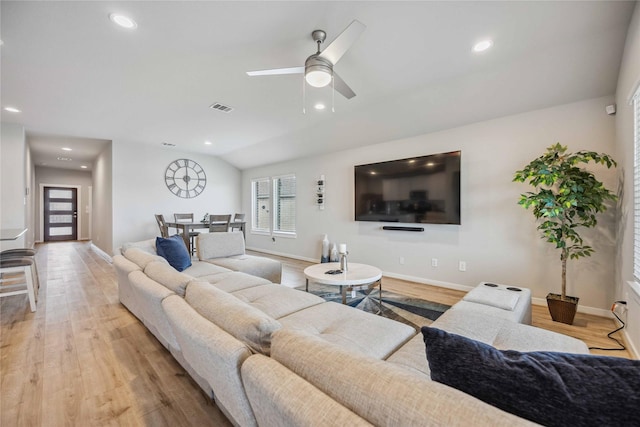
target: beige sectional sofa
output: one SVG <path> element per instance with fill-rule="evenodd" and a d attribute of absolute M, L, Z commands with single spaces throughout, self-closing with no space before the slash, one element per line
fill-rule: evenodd
<path fill-rule="evenodd" d="M 200 260 L 180 274 L 154 253 L 153 240 L 123 246 L 121 254 L 114 257 L 119 283 L 120 300 L 167 348 L 236 426 L 353 426 L 470 425 L 527 425 L 531 423 L 450 387 L 431 381 L 422 334 L 405 324 L 324 300 L 314 295 L 282 286 L 246 272 L 271 276 L 273 265 L 246 258 L 225 267 L 204 257 L 214 253 L 216 259 L 224 258 L 224 238 L 233 246 L 236 233 L 217 233 L 215 237 L 200 235 L 198 243 Z M 588 348 L 579 340 L 470 310 L 447 310 L 432 326 L 485 342 L 500 348 L 520 350 L 549 350 L 586 353 Z"/>

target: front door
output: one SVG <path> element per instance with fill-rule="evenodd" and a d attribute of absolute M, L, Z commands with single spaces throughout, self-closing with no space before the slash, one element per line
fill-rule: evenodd
<path fill-rule="evenodd" d="M 54 241 L 77 240 L 77 188 L 44 187 L 44 241 Z"/>

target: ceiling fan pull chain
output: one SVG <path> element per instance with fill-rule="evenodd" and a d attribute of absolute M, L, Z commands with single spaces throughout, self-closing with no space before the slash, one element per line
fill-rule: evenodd
<path fill-rule="evenodd" d="M 304 74 L 302 75 L 303 91 L 303 103 L 302 110 L 303 114 L 306 114 L 306 82 Z"/>
<path fill-rule="evenodd" d="M 335 113 L 335 79 L 332 75 L 332 113 Z"/>

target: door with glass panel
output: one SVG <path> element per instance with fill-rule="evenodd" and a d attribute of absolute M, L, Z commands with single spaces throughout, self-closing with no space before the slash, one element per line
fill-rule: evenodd
<path fill-rule="evenodd" d="M 44 241 L 54 241 L 77 240 L 77 188 L 44 187 Z"/>

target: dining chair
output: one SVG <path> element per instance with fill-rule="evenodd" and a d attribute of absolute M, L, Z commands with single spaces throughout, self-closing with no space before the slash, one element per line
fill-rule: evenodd
<path fill-rule="evenodd" d="M 243 213 L 235 213 L 234 216 L 233 220 L 230 225 L 231 231 L 235 231 L 233 230 L 238 229 L 244 232 L 244 225 L 242 224 L 237 224 L 237 222 L 244 222 L 245 220 L 245 214 Z"/>
<path fill-rule="evenodd" d="M 231 219 L 231 214 L 225 215 L 209 215 L 209 232 L 229 232 L 229 226 Z"/>
<path fill-rule="evenodd" d="M 194 213 L 175 213 L 174 216 L 175 222 L 186 222 L 190 223 L 194 222 Z M 190 231 L 189 234 L 191 253 L 193 256 L 195 253 L 195 238 L 201 233 L 196 231 Z"/>
<path fill-rule="evenodd" d="M 38 290 L 37 282 L 34 281 L 33 273 L 34 259 L 30 257 L 15 257 L 9 256 L 7 257 L 0 257 L 0 298 L 23 294 L 27 294 L 32 312 L 36 311 L 37 294 Z"/>
<path fill-rule="evenodd" d="M 163 215 L 161 214 L 156 214 L 155 217 L 157 223 L 160 230 L 161 237 L 165 238 L 169 238 L 168 226 L 167 226 Z"/>

